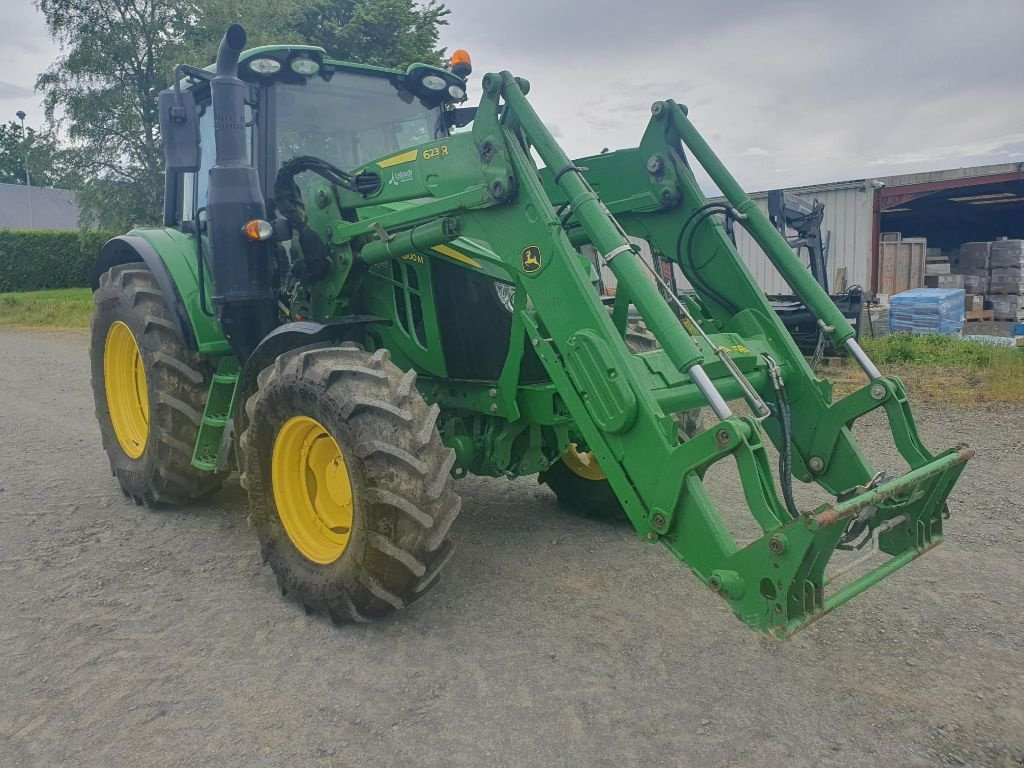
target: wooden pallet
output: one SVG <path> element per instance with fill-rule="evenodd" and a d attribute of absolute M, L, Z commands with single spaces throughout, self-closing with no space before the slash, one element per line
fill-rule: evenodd
<path fill-rule="evenodd" d="M 965 312 L 965 322 L 994 321 L 994 310 L 969 310 Z"/>

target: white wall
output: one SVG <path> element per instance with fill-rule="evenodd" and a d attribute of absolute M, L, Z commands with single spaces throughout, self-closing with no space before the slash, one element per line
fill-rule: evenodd
<path fill-rule="evenodd" d="M 872 212 L 875 189 L 869 180 L 787 190 L 812 201 L 817 199 L 826 204 L 821 233 L 824 238 L 831 229 L 831 242 L 828 260 L 828 279 L 832 286 L 837 266 L 847 266 L 847 286 L 860 285 L 866 290 L 870 290 L 870 271 L 873 231 Z M 735 228 L 739 255 L 766 294 L 792 294 L 791 290 L 765 255 L 738 222 Z M 767 193 L 755 193 L 750 196 L 767 215 Z M 602 274 L 605 286 L 615 286 L 615 277 L 604 267 Z M 690 286 L 676 266 L 676 278 L 680 288 L 688 290 Z M 646 242 L 638 241 L 641 245 L 642 254 L 650 264 L 650 254 Z M 800 256 L 803 263 L 808 264 L 807 249 L 801 249 Z"/>
<path fill-rule="evenodd" d="M 847 266 L 847 286 L 860 285 L 866 290 L 870 290 L 870 272 L 873 231 L 872 212 L 875 189 L 870 182 L 851 182 L 851 183 L 815 187 L 795 188 L 787 190 L 811 201 L 817 199 L 826 205 L 822 226 L 822 237 L 831 231 L 831 243 L 828 258 L 828 278 L 831 287 L 838 266 Z M 737 247 L 741 257 L 765 292 L 769 294 L 781 294 L 792 293 L 779 273 L 742 227 L 736 224 Z M 751 196 L 762 210 L 767 213 L 767 193 L 756 193 Z M 806 266 L 808 262 L 806 249 L 800 249 L 801 260 Z"/>

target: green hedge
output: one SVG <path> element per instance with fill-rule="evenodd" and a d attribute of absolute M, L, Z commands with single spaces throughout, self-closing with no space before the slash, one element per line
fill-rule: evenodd
<path fill-rule="evenodd" d="M 0 230 L 0 293 L 88 286 L 91 272 L 102 246 L 114 234 L 107 232 Z"/>

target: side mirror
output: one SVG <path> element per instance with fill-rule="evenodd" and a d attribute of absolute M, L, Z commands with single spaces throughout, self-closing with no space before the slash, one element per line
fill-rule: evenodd
<path fill-rule="evenodd" d="M 444 115 L 447 121 L 449 128 L 460 128 L 469 125 L 476 117 L 478 107 L 457 107 L 445 111 Z"/>
<path fill-rule="evenodd" d="M 192 92 L 167 90 L 160 93 L 158 106 L 161 134 L 163 143 L 166 171 L 193 172 L 200 170 L 200 139 L 198 113 Z"/>

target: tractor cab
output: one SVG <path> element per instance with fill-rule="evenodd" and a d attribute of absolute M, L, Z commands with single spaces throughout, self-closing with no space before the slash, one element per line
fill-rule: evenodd
<path fill-rule="evenodd" d="M 340 295 L 344 281 L 335 277 L 352 263 L 331 249 L 331 220 L 380 212 L 364 207 L 357 213 L 338 208 L 336 174 L 365 173 L 370 185 L 365 204 L 415 187 L 416 148 L 435 144 L 438 161 L 449 148 L 437 145 L 471 120 L 475 111 L 456 106 L 466 100 L 466 77 L 472 70 L 467 53 L 456 51 L 450 70 L 416 63 L 403 71 L 326 59 L 323 49 L 307 46 L 265 46 L 240 53 L 236 76 L 244 85 L 245 159 L 258 173 L 259 194 L 266 206 L 262 217 L 218 212 L 209 207 L 210 172 L 218 162 L 211 77 L 209 71 L 185 69 L 185 88 L 198 116 L 199 162 L 172 181 L 177 187 L 164 225 L 194 232 L 215 231 L 227 218 L 235 222 L 222 242 L 206 241 L 213 270 L 233 273 L 214 283 L 225 284 L 260 259 L 217 258 L 242 246 L 236 233 L 247 219 L 262 218 L 274 227 L 268 244 L 273 260 L 269 275 L 275 296 L 263 298 L 262 305 L 285 309 L 282 317 L 254 316 L 259 303 L 247 295 L 233 307 L 218 306 L 220 317 L 241 316 L 231 337 L 243 360 L 263 335 L 287 320 L 322 320 L 348 312 L 386 319 L 382 340 L 402 363 L 432 375 L 495 381 L 508 354 L 513 295 L 507 272 L 480 259 L 481 243 L 458 242 L 419 250 L 401 262 L 376 264 L 365 277 L 372 286 L 355 297 Z M 522 372 L 528 382 L 547 377 L 531 352 Z M 165 121 L 165 134 L 175 131 L 170 121 Z M 253 281 L 237 280 L 247 288 Z"/>
<path fill-rule="evenodd" d="M 177 68 L 174 89 L 161 94 L 160 115 L 166 158 L 164 226 L 195 236 L 197 269 L 210 272 L 215 294 L 196 298 L 205 314 L 219 318 L 235 356 L 244 361 L 267 334 L 287 319 L 338 314 L 337 293 L 327 276 L 339 268 L 329 252 L 329 217 L 341 212 L 329 207 L 331 196 L 323 175 L 335 183 L 361 165 L 371 164 L 374 172 L 362 175 L 372 195 L 386 185 L 400 186 L 409 174 L 398 166 L 409 159 L 405 150 L 431 141 L 442 140 L 468 111 L 456 108 L 466 97 L 467 60 L 450 69 L 415 63 L 403 71 L 328 59 L 323 49 L 310 46 L 265 46 L 243 51 L 244 33 L 234 41 L 228 33 L 215 64 L 203 70 L 183 65 Z M 207 283 L 198 279 L 201 295 Z"/>
<path fill-rule="evenodd" d="M 274 198 L 275 174 L 286 161 L 302 156 L 314 156 L 342 169 L 351 169 L 422 143 L 446 137 L 457 119 L 455 105 L 466 100 L 466 80 L 449 70 L 417 63 L 403 71 L 328 59 L 323 49 L 310 46 L 265 46 L 246 51 L 239 57 L 238 78 L 250 87 L 245 99 L 246 140 L 250 163 L 258 169 L 262 193 L 269 204 Z M 165 226 L 175 226 L 192 219 L 206 207 L 210 171 L 216 160 L 215 133 L 210 82 L 212 66 L 203 71 L 181 66 L 183 77 L 178 89 L 189 91 L 198 116 L 199 161 L 197 170 L 176 174 L 177 195 L 168 195 L 165 204 Z"/>

